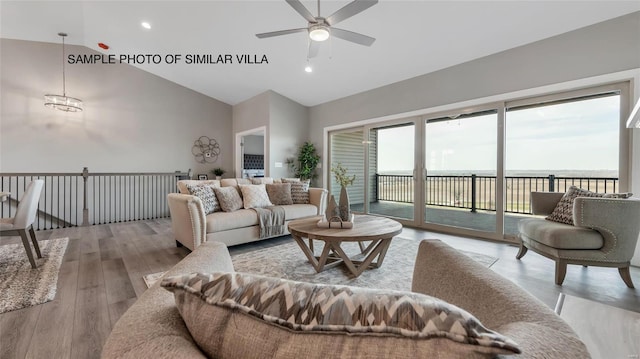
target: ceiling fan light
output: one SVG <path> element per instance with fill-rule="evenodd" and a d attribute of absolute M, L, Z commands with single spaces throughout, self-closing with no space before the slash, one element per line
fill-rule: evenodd
<path fill-rule="evenodd" d="M 330 35 L 328 30 L 326 26 L 321 25 L 317 25 L 312 27 L 311 27 L 309 31 L 309 36 L 311 40 L 320 42 L 328 39 Z"/>

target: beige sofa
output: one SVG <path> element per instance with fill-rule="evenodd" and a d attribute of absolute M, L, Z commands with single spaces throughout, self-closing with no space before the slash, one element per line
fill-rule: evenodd
<path fill-rule="evenodd" d="M 235 186 L 242 184 L 253 184 L 250 179 L 223 179 L 206 181 L 186 180 L 177 181 L 180 193 L 168 195 L 168 203 L 171 215 L 173 231 L 178 245 L 183 245 L 191 250 L 193 250 L 204 242 L 215 240 L 230 246 L 260 240 L 259 221 L 256 211 L 249 209 L 242 209 L 232 212 L 216 212 L 206 215 L 201 202 L 199 198 L 189 194 L 187 185 L 206 183 L 222 187 Z M 285 212 L 285 221 L 320 215 L 324 213 L 326 204 L 327 190 L 319 188 L 309 188 L 309 204 L 295 204 L 282 206 Z M 259 179 L 266 183 L 274 180 L 270 178 Z M 289 234 L 287 229 L 284 234 Z"/>
<path fill-rule="evenodd" d="M 547 306 L 510 281 L 437 240 L 427 240 L 420 244 L 413 275 L 412 290 L 443 299 L 467 310 L 477 317 L 485 326 L 511 338 L 518 344 L 523 353 L 516 358 L 590 358 L 587 349 L 570 327 Z M 175 305 L 173 294 L 156 284 L 145 292 L 139 298 L 116 323 L 102 351 L 102 358 L 205 358 L 190 334 Z M 200 246 L 168 272 L 165 276 L 196 272 L 233 271 L 233 266 L 226 246 L 218 242 L 207 242 Z M 384 347 L 393 341 L 381 341 L 376 347 L 377 353 L 395 353 L 384 357 L 422 357 L 420 352 L 407 352 L 411 345 Z M 329 347 L 315 356 L 322 357 L 337 357 L 335 349 Z M 261 358 L 269 355 L 256 346 L 253 358 Z M 455 358 L 461 355 L 443 351 L 438 358 Z M 345 336 L 344 340 L 358 340 L 357 336 Z M 348 358 L 358 358 L 357 353 L 352 353 Z M 219 338 L 225 341 L 233 342 L 233 338 Z M 286 354 L 280 357 L 296 357 Z M 407 282 L 411 275 L 407 272 Z"/>

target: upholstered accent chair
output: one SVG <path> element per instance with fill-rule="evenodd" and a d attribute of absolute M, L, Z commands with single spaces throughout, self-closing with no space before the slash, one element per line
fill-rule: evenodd
<path fill-rule="evenodd" d="M 616 267 L 625 284 L 630 288 L 634 287 L 629 271 L 630 261 L 634 253 L 640 231 L 640 200 L 633 199 L 586 197 L 575 197 L 573 204 L 573 225 L 555 222 L 541 218 L 529 218 L 521 220 L 518 224 L 520 242 L 520 250 L 515 258 L 520 259 L 530 250 L 556 261 L 555 279 L 556 285 L 562 285 L 568 264 L 591 266 Z M 550 215 L 564 194 L 555 192 L 531 192 L 531 208 L 534 215 Z"/>
<path fill-rule="evenodd" d="M 32 253 L 31 248 L 26 232 L 29 232 L 37 257 L 42 258 L 40 250 L 32 225 L 36 218 L 39 199 L 44 184 L 44 180 L 34 180 L 28 184 L 16 210 L 15 217 L 5 218 L 0 219 L 0 233 L 3 235 L 20 235 L 28 258 L 32 268 L 36 268 L 36 264 Z"/>

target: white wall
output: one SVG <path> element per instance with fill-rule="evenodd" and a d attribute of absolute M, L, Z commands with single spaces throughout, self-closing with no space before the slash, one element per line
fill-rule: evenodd
<path fill-rule="evenodd" d="M 84 100 L 85 111 L 78 113 L 68 113 L 43 107 L 43 97 L 45 93 L 61 94 L 62 90 L 61 44 L 1 39 L 0 84 L 1 98 L 0 121 L 0 172 L 80 172 L 85 165 L 91 172 L 169 172 L 192 169 L 197 173 L 206 173 L 215 166 L 231 167 L 232 160 L 231 117 L 231 106 L 128 65 L 67 64 L 67 95 Z M 191 152 L 194 141 L 203 135 L 215 138 L 220 146 L 221 154 L 216 163 L 203 165 L 196 162 Z M 83 46 L 67 46 L 67 53 L 85 54 L 95 52 Z"/>

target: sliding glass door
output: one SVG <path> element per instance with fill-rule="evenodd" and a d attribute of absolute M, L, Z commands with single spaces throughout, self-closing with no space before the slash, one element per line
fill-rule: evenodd
<path fill-rule="evenodd" d="M 424 159 L 426 174 L 424 181 L 424 223 L 436 225 L 462 228 L 492 233 L 496 233 L 497 173 L 497 141 L 498 115 L 497 110 L 487 110 L 464 114 L 453 114 L 443 117 L 429 118 L 425 120 L 424 131 L 425 146 Z"/>
<path fill-rule="evenodd" d="M 511 102 L 506 112 L 505 213 L 505 236 L 515 236 L 518 232 L 517 225 L 518 221 L 530 215 L 529 199 L 531 191 L 549 191 L 564 192 L 572 185 L 595 192 L 610 193 L 621 190 L 620 173 L 621 102 L 622 98 L 620 89 L 616 87 L 605 87 L 548 98 L 530 99 L 526 102 Z"/>
<path fill-rule="evenodd" d="M 628 84 L 624 83 L 537 97 L 508 101 L 373 124 L 329 133 L 330 167 L 340 162 L 357 181 L 348 188 L 352 211 L 395 218 L 405 224 L 434 230 L 493 239 L 512 239 L 517 233 L 517 224 L 521 219 L 532 215 L 529 200 L 531 191 L 549 191 L 564 192 L 571 184 L 596 192 L 627 191 L 629 186 L 630 133 L 624 127 L 629 105 Z M 340 189 L 330 172 L 326 171 L 331 195 L 338 197 Z"/>
<path fill-rule="evenodd" d="M 414 196 L 415 190 L 415 131 L 416 125 L 412 122 L 370 128 L 368 141 L 370 193 L 369 200 L 369 213 L 391 217 L 413 222 L 414 218 L 415 200 Z"/>

